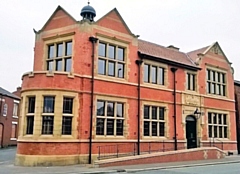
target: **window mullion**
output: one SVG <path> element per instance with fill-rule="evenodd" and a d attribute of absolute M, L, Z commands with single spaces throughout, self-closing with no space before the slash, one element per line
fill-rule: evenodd
<path fill-rule="evenodd" d="M 117 134 L 117 102 L 114 102 L 114 130 L 113 128 L 114 132 L 114 136 L 118 135 Z"/>

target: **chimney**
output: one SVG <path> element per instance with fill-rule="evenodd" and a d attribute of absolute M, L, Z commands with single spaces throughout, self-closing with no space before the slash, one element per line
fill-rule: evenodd
<path fill-rule="evenodd" d="M 179 48 L 176 47 L 172 45 L 168 46 L 167 48 L 174 50 L 179 51 Z"/>

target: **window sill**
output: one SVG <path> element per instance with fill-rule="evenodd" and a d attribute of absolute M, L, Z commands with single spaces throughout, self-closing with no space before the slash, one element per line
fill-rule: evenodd
<path fill-rule="evenodd" d="M 116 82 L 122 81 L 123 82 L 127 82 L 126 76 L 125 78 L 119 78 L 114 76 L 110 76 L 98 74 L 95 76 L 95 79 L 105 80 L 108 81 L 112 81 L 110 82 L 114 81 L 118 81 Z"/>
<path fill-rule="evenodd" d="M 168 87 L 165 85 L 156 84 L 148 83 L 145 82 L 140 86 L 145 87 L 159 89 L 165 89 Z"/>
<path fill-rule="evenodd" d="M 212 143 L 214 142 L 214 143 L 218 144 L 222 142 L 226 142 L 231 140 L 228 138 L 208 138 L 208 141 Z"/>
<path fill-rule="evenodd" d="M 18 116 L 11 116 L 14 118 L 18 118 Z"/>
<path fill-rule="evenodd" d="M 97 135 L 96 134 L 95 139 L 102 139 L 106 140 L 111 139 L 126 139 L 126 137 L 125 136 L 121 136 L 107 135 Z"/>
<path fill-rule="evenodd" d="M 166 140 L 168 139 L 165 137 L 161 137 L 153 136 L 155 137 L 151 136 L 143 136 L 143 140 L 150 140 L 161 141 L 159 142 Z"/>
<path fill-rule="evenodd" d="M 24 137 L 33 137 L 33 134 L 26 134 L 24 135 L 22 136 Z"/>
<path fill-rule="evenodd" d="M 194 93 L 195 94 L 199 92 L 195 90 L 190 90 L 186 89 L 185 91 L 188 93 Z"/>
<path fill-rule="evenodd" d="M 46 70 L 46 76 L 48 76 L 53 77 L 55 74 L 66 75 L 70 78 L 74 78 L 73 72 L 61 71 L 50 71 Z"/>
<path fill-rule="evenodd" d="M 38 137 L 42 138 L 46 138 L 47 139 L 55 137 L 52 135 L 54 134 L 49 135 L 42 134 Z"/>
<path fill-rule="evenodd" d="M 73 139 L 74 138 L 73 135 L 61 135 L 61 138 L 66 139 Z"/>
<path fill-rule="evenodd" d="M 10 140 L 17 140 L 17 138 L 10 138 Z"/>
<path fill-rule="evenodd" d="M 208 93 L 205 95 L 214 97 L 219 98 L 227 98 L 227 96 L 220 95 L 214 94 L 210 94 Z"/>

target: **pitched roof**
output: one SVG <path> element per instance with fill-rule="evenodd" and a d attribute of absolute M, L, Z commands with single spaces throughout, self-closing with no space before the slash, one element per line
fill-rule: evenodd
<path fill-rule="evenodd" d="M 59 5 L 58 6 L 56 9 L 47 21 L 41 29 L 41 30 L 37 32 L 43 31 L 52 19 L 55 15 L 57 12 L 61 10 L 75 22 L 77 22 L 75 18 L 70 15 L 66 10 Z"/>
<path fill-rule="evenodd" d="M 20 98 L 19 97 L 4 89 L 0 87 L 0 95 L 7 96 L 11 98 L 17 99 L 20 100 Z"/>
<path fill-rule="evenodd" d="M 191 59 L 195 62 L 197 60 L 198 56 L 198 54 L 201 54 L 199 53 L 204 54 L 205 52 L 209 47 L 210 46 L 206 46 L 206 47 L 201 48 L 187 53 Z"/>
<path fill-rule="evenodd" d="M 139 39 L 138 42 L 138 51 L 142 54 L 143 54 L 167 60 L 186 65 L 193 67 L 198 68 L 193 61 L 189 58 L 187 54 L 184 53 L 177 50 L 174 50 L 157 44 L 142 40 Z"/>
<path fill-rule="evenodd" d="M 120 20 L 123 24 L 125 28 L 129 34 L 134 35 L 131 31 L 122 17 L 116 8 L 113 9 L 106 14 L 96 21 L 96 23 L 98 23 L 108 16 L 110 14 L 113 12 L 115 12 L 117 16 L 118 16 Z"/>
<path fill-rule="evenodd" d="M 234 80 L 234 84 L 240 86 L 240 81 L 238 80 Z"/>

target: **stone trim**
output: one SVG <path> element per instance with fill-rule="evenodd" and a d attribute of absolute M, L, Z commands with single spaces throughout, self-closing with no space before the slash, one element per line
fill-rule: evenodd
<path fill-rule="evenodd" d="M 141 112 L 140 116 L 141 115 L 140 121 L 141 125 L 140 123 L 141 138 L 139 139 L 144 140 L 164 140 L 169 138 L 169 109 L 168 104 L 162 102 L 158 102 L 152 101 L 142 100 L 141 103 Z M 160 107 L 164 107 L 165 109 L 165 120 L 164 135 L 166 136 L 162 137 L 156 137 L 144 136 L 144 129 L 143 124 L 144 126 L 144 105 L 155 106 Z"/>
<path fill-rule="evenodd" d="M 125 98 L 116 97 L 103 95 L 96 95 L 94 100 L 94 104 L 93 109 L 94 109 L 93 116 L 93 121 L 94 121 L 93 125 L 92 134 L 94 138 L 92 139 L 111 139 L 109 140 L 116 139 L 125 139 L 127 138 L 129 134 L 128 130 L 129 126 L 129 116 L 128 114 L 129 106 L 127 97 Z M 124 119 L 123 132 L 123 136 L 109 135 L 96 135 L 96 130 L 97 110 L 97 100 L 109 101 L 118 102 L 124 103 L 124 114 L 123 121 Z"/>
<path fill-rule="evenodd" d="M 78 122 L 78 112 L 79 104 L 78 93 L 74 92 L 70 92 L 58 90 L 47 90 L 47 91 L 43 89 L 41 90 L 37 90 L 27 91 L 23 91 L 22 94 L 22 106 L 21 115 L 20 119 L 22 124 L 19 127 L 19 139 L 22 140 L 36 139 L 35 140 L 47 139 L 51 138 L 56 140 L 57 139 L 61 139 L 64 137 L 61 135 L 62 119 L 62 110 L 58 108 L 62 108 L 63 98 L 64 96 L 73 97 L 73 109 L 72 130 L 72 135 L 67 138 L 76 139 L 78 134 L 77 126 Z M 55 96 L 55 108 L 54 113 L 49 114 L 54 116 L 54 125 L 53 134 L 51 135 L 43 135 L 41 134 L 42 124 L 42 116 L 47 114 L 42 113 L 43 104 L 43 100 L 44 96 Z M 26 115 L 28 115 L 27 110 L 28 105 L 28 101 L 27 99 L 31 96 L 35 96 L 35 105 L 34 122 L 34 126 L 33 135 L 27 135 L 25 134 L 26 130 Z"/>

